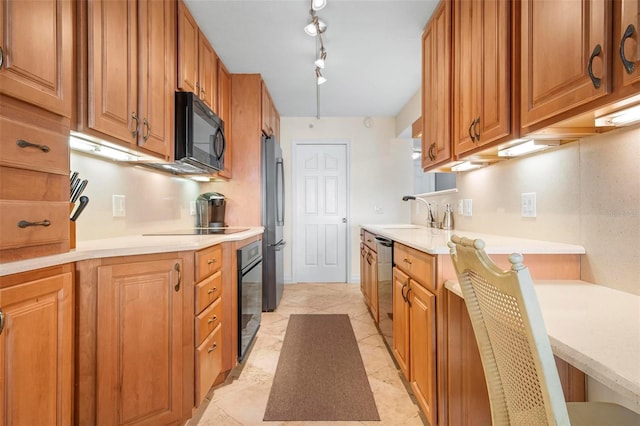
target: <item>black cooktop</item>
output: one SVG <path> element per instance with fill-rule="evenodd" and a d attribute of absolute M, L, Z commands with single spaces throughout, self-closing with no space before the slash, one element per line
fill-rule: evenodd
<path fill-rule="evenodd" d="M 169 236 L 176 235 L 174 236 L 185 235 L 214 235 L 231 234 L 245 231 L 250 228 L 228 228 L 220 227 L 218 228 L 197 228 L 174 231 L 164 232 L 155 233 L 143 234 L 143 236 Z"/>

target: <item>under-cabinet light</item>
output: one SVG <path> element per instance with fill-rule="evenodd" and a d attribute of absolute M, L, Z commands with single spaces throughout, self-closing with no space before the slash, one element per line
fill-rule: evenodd
<path fill-rule="evenodd" d="M 211 178 L 206 176 L 191 176 L 190 179 L 200 182 L 210 182 L 211 180 Z"/>
<path fill-rule="evenodd" d="M 86 140 L 71 136 L 69 140 L 69 145 L 71 149 L 82 152 L 118 161 L 135 161 L 139 160 L 139 156 L 106 146 L 97 144 Z"/>
<path fill-rule="evenodd" d="M 499 149 L 498 154 L 499 157 L 515 157 L 529 154 L 535 152 L 540 151 L 559 145 L 559 141 L 537 140 L 525 140 L 524 142 L 517 145 Z"/>
<path fill-rule="evenodd" d="M 459 172 L 468 171 L 484 167 L 488 164 L 485 162 L 479 162 L 463 161 L 451 167 L 451 171 L 454 172 Z"/>
<path fill-rule="evenodd" d="M 601 117 L 595 119 L 595 126 L 599 127 L 618 126 L 626 126 L 634 124 L 640 122 L 640 104 L 632 107 L 619 111 L 605 115 Z"/>

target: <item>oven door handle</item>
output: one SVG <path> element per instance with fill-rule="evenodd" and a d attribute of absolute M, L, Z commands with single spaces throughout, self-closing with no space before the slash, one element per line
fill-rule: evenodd
<path fill-rule="evenodd" d="M 242 267 L 241 271 L 241 275 L 245 275 L 247 273 L 257 265 L 262 262 L 263 258 L 264 257 L 260 256 L 256 258 L 255 258 L 248 264 Z"/>

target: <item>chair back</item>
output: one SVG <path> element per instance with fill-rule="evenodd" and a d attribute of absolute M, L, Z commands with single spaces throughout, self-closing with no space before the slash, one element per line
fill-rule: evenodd
<path fill-rule="evenodd" d="M 484 251 L 485 243 L 481 240 L 472 240 L 454 235 L 448 244 L 478 345 L 488 389 L 493 425 L 570 425 L 567 410 L 555 362 L 529 271 L 523 264 L 523 255 L 515 253 L 510 256 L 511 270 L 504 271 L 497 267 Z"/>

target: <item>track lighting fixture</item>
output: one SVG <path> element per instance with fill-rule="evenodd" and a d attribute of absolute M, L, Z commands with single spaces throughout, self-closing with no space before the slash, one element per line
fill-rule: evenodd
<path fill-rule="evenodd" d="M 315 72 L 316 73 L 317 85 L 320 85 L 326 82 L 327 81 L 325 77 L 322 76 L 320 68 L 316 67 Z"/>
<path fill-rule="evenodd" d="M 327 56 L 327 52 L 324 46 L 322 35 L 327 30 L 327 24 L 316 15 L 316 11 L 323 9 L 327 5 L 327 0 L 310 0 L 310 8 L 309 12 L 310 18 L 307 25 L 304 28 L 305 33 L 316 38 L 316 48 L 319 49 L 314 62 L 315 67 L 316 85 L 316 109 L 317 107 L 316 117 L 320 119 L 320 99 L 319 86 L 325 83 L 327 80 L 322 74 L 321 70 L 325 68 L 325 63 Z"/>

